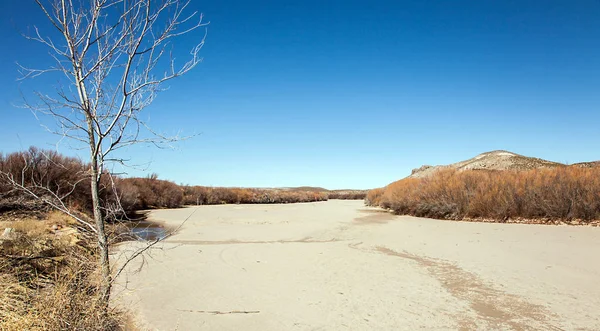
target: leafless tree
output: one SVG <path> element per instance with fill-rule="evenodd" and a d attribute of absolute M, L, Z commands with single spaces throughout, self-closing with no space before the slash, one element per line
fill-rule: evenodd
<path fill-rule="evenodd" d="M 82 223 L 93 227 L 100 254 L 99 262 L 102 269 L 101 299 L 108 305 L 113 280 L 109 258 L 109 245 L 105 228 L 105 215 L 99 195 L 100 178 L 110 174 L 106 171 L 108 162 L 125 162 L 115 152 L 132 144 L 147 143 L 163 146 L 179 139 L 179 136 L 168 137 L 150 129 L 139 114 L 155 99 L 158 92 L 165 88 L 164 83 L 191 71 L 201 60 L 199 53 L 204 44 L 207 24 L 200 13 L 190 10 L 190 0 L 34 0 L 50 23 L 52 31 L 42 31 L 34 26 L 25 38 L 44 44 L 49 49 L 54 65 L 46 68 L 36 68 L 19 65 L 22 75 L 21 80 L 55 72 L 62 76 L 62 84 L 54 87 L 50 93 L 35 91 L 36 102 L 25 101 L 25 106 L 36 113 L 50 116 L 57 121 L 49 130 L 70 141 L 84 144 L 89 151 L 93 221 L 90 225 L 83 219 L 78 219 Z M 179 36 L 198 32 L 198 38 L 184 62 L 176 62 L 172 48 L 173 42 Z M 55 207 L 72 214 L 65 205 L 56 204 L 60 197 L 54 197 Z"/>

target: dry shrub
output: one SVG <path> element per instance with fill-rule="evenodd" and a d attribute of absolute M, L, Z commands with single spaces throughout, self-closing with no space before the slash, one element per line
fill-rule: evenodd
<path fill-rule="evenodd" d="M 458 172 L 450 169 L 440 171 L 428 178 L 407 178 L 393 183 L 382 189 L 371 190 L 366 197 L 367 204 L 388 208 L 399 214 L 449 219 L 481 218 L 503 221 L 518 219 L 545 220 L 578 220 L 586 222 L 600 219 L 600 168 L 568 167 L 522 171 L 491 171 L 475 170 Z"/>
<path fill-rule="evenodd" d="M 367 205 L 374 206 L 381 206 L 383 194 L 385 190 L 384 188 L 377 188 L 375 189 L 369 190 L 366 195 L 365 202 Z"/>
<path fill-rule="evenodd" d="M 60 197 L 64 197 L 63 201 L 72 209 L 82 212 L 91 213 L 92 209 L 90 185 L 89 165 L 78 159 L 61 155 L 55 151 L 39 149 L 31 146 L 27 151 L 13 153 L 6 155 L 0 154 L 0 212 L 8 210 L 22 209 L 37 210 L 44 209 L 34 198 L 13 187 L 8 180 L 7 176 L 13 177 L 14 181 L 27 187 L 34 193 L 40 196 L 54 199 L 49 193 L 49 191 Z M 100 184 L 100 198 L 106 206 L 115 200 L 109 179 L 105 175 Z M 46 205 L 45 211 L 49 210 Z"/>
<path fill-rule="evenodd" d="M 95 250 L 84 240 L 75 245 L 69 236 L 58 236 L 49 232 L 47 222 L 31 220 L 23 220 L 6 225 L 16 230 L 10 240 L 2 240 L 0 254 L 0 330 L 109 330 L 122 329 L 123 314 L 111 309 L 106 315 L 103 311 L 96 286 L 98 277 Z"/>
<path fill-rule="evenodd" d="M 220 187 L 188 186 L 181 186 L 169 181 L 161 180 L 155 174 L 145 178 L 123 178 L 116 181 L 120 199 L 125 210 L 129 211 L 152 208 L 174 208 L 186 205 L 246 204 L 271 203 L 289 203 L 323 201 L 327 199 L 327 193 L 323 192 L 277 189 L 230 188 Z"/>
<path fill-rule="evenodd" d="M 361 200 L 365 199 L 367 195 L 367 191 L 365 190 L 333 190 L 335 191 L 330 191 L 328 194 L 328 199 L 354 200 Z"/>
<path fill-rule="evenodd" d="M 290 203 L 307 202 L 324 201 L 328 198 L 326 192 L 277 189 L 261 189 L 239 188 L 206 187 L 200 186 L 186 186 L 184 189 L 184 203 L 189 205 L 240 204 L 249 204 Z"/>
<path fill-rule="evenodd" d="M 181 207 L 183 200 L 183 189 L 178 185 L 172 182 L 164 180 L 160 180 L 155 173 L 145 178 L 120 178 L 115 182 L 122 206 L 125 210 L 130 211 L 153 208 L 172 208 Z"/>
<path fill-rule="evenodd" d="M 288 203 L 322 201 L 327 200 L 328 196 L 337 199 L 363 199 L 366 192 L 345 190 L 330 192 L 322 188 L 304 187 L 289 189 L 266 189 L 184 186 L 165 180 L 158 179 L 156 173 L 144 178 L 125 178 L 113 177 L 114 182 L 107 176 L 103 176 L 100 193 L 101 205 L 105 207 L 104 212 L 108 220 L 124 216 L 119 213 L 118 202 L 124 212 L 131 212 L 142 209 L 161 208 L 175 208 L 184 205 L 192 205 L 278 203 Z M 18 182 L 30 187 L 40 185 L 61 196 L 71 192 L 65 199 L 65 203 L 76 211 L 91 214 L 90 179 L 88 173 L 89 166 L 78 159 L 65 157 L 53 151 L 38 149 L 32 146 L 29 150 L 5 155 L 0 154 L 0 172 L 10 175 Z M 48 210 L 48 206 L 43 206 L 25 193 L 15 189 L 9 183 L 6 177 L 0 174 L 0 212 L 19 210 Z M 42 188 L 34 189 L 38 195 L 46 194 Z"/>

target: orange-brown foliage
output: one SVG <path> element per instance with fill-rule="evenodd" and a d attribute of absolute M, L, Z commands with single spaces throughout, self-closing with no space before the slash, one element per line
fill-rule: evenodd
<path fill-rule="evenodd" d="M 18 183 L 30 188 L 32 192 L 40 196 L 50 198 L 48 190 L 52 192 L 57 196 L 63 197 L 65 202 L 80 211 L 87 212 L 91 211 L 90 177 L 87 171 L 89 166 L 77 158 L 63 156 L 54 151 L 42 150 L 31 146 L 27 151 L 13 153 L 6 155 L 0 154 L 0 209 L 10 207 L 13 203 L 21 204 L 25 201 L 32 201 L 31 197 L 16 190 L 10 185 L 5 176 L 10 176 Z M 107 201 L 112 193 L 107 181 L 102 181 L 101 186 L 100 198 Z"/>
<path fill-rule="evenodd" d="M 145 178 L 114 178 L 115 188 L 106 175 L 101 183 L 101 194 L 102 204 L 106 206 L 115 205 L 118 199 L 125 211 L 132 211 L 151 208 L 174 208 L 186 204 L 193 205 L 197 204 L 284 203 L 307 202 L 327 200 L 327 192 L 309 188 L 283 189 L 260 189 L 181 186 L 169 181 L 158 179 L 157 175 L 153 174 Z M 32 147 L 27 151 L 14 153 L 6 155 L 0 154 L 0 172 L 12 177 L 15 181 L 33 189 L 35 193 L 43 196 L 48 193 L 43 188 L 35 188 L 36 184 L 42 186 L 59 196 L 65 196 L 66 203 L 82 212 L 91 213 L 91 205 L 89 165 L 78 159 L 63 156 L 53 151 L 42 150 Z M 22 191 L 14 189 L 5 176 L 0 175 L 0 210 L 22 209 L 30 205 L 33 199 Z"/>
<path fill-rule="evenodd" d="M 467 171 L 443 170 L 427 178 L 407 178 L 393 183 L 382 189 L 371 190 L 366 198 L 368 204 L 391 209 L 396 213 L 427 217 L 451 219 L 478 218 L 485 218 L 503 221 L 511 219 L 578 220 L 588 221 L 600 219 L 600 168 L 561 167 L 549 169 L 540 169 L 525 171 Z"/>
<path fill-rule="evenodd" d="M 365 199 L 367 195 L 367 191 L 365 190 L 337 190 L 333 191 L 328 192 L 328 199 L 354 200 L 361 200 Z"/>
<path fill-rule="evenodd" d="M 174 208 L 183 205 L 245 204 L 268 203 L 288 203 L 322 201 L 327 200 L 327 194 L 322 192 L 302 191 L 295 191 L 280 189 L 259 189 L 192 186 L 180 186 L 172 182 L 157 179 L 154 175 L 146 178 L 126 178 L 118 180 L 117 186 L 122 204 L 126 210 L 135 210 L 153 208 Z"/>
<path fill-rule="evenodd" d="M 382 197 L 385 190 L 384 188 L 378 188 L 370 190 L 369 190 L 366 195 L 365 202 L 367 205 L 375 206 L 379 206 L 381 202 L 381 197 Z"/>
<path fill-rule="evenodd" d="M 242 204 L 273 203 L 289 203 L 306 202 L 323 201 L 327 200 L 327 194 L 324 192 L 291 190 L 281 189 L 265 189 L 243 188 L 232 188 L 193 186 L 186 186 L 184 189 L 184 203 L 189 205 L 204 204 L 231 204 L 229 203 Z"/>
<path fill-rule="evenodd" d="M 159 180 L 157 175 L 153 174 L 145 178 L 120 178 L 115 183 L 123 209 L 127 211 L 154 208 L 173 208 L 181 206 L 183 202 L 183 189 L 178 185 L 172 182 L 164 180 Z"/>

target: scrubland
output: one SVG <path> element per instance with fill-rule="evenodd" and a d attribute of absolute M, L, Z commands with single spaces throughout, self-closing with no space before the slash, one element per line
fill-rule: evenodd
<path fill-rule="evenodd" d="M 310 187 L 267 189 L 253 188 L 228 188 L 181 185 L 151 175 L 140 179 L 106 175 L 100 185 L 103 210 L 112 222 L 135 210 L 170 208 L 193 205 L 248 204 L 281 204 L 299 202 L 316 202 L 331 199 L 364 199 L 368 205 L 382 207 L 398 214 L 454 220 L 476 220 L 498 222 L 598 224 L 600 219 L 600 168 L 591 163 L 526 170 L 472 170 L 440 169 L 425 177 L 401 179 L 383 188 L 371 190 L 366 194 L 358 190 L 328 190 Z M 99 301 L 97 253 L 94 241 L 66 217 L 51 211 L 47 204 L 30 196 L 35 193 L 41 200 L 61 198 L 64 204 L 84 217 L 91 213 L 90 178 L 84 161 L 31 147 L 28 151 L 0 155 L 0 221 L 0 232 L 9 229 L 0 240 L 0 330 L 80 329 L 91 330 L 127 328 L 125 312 L 113 309 L 104 313 Z M 195 238 L 200 231 L 184 231 L 165 245 L 193 245 L 248 247 L 286 244 L 290 247 L 316 245 L 315 256 L 320 255 L 323 247 L 332 245 L 355 255 L 357 248 L 369 256 L 377 252 L 430 265 L 426 255 L 471 263 L 464 250 L 455 256 L 445 256 L 442 252 L 421 252 L 422 246 L 403 247 L 424 224 L 431 226 L 429 230 L 442 226 L 423 219 L 407 218 L 397 224 L 383 225 L 397 218 L 374 208 L 361 209 L 359 201 L 334 201 L 327 203 L 280 206 L 220 206 L 199 208 L 212 223 L 197 223 L 203 226 L 213 226 L 214 237 Z M 561 306 L 556 307 L 565 316 L 576 316 L 582 325 L 597 325 L 597 321 L 580 316 Z M 475 309 L 474 324 L 486 325 L 489 316 Z M 252 257 L 244 266 L 243 271 L 268 265 Z M 164 210 L 177 216 L 177 221 L 189 217 L 190 209 Z M 414 251 L 425 255 L 419 258 L 390 251 L 387 247 L 395 247 L 397 252 Z M 222 221 L 221 213 L 238 226 L 230 231 L 221 231 L 230 223 Z M 256 329 L 271 322 L 268 312 L 263 319 L 256 319 Z M 598 233 L 577 233 L 582 242 L 586 243 Z M 472 234 L 448 246 L 453 247 L 471 242 Z M 459 235 L 463 229 L 447 228 L 448 238 Z M 551 232 L 548 238 L 559 235 L 561 242 L 568 242 L 567 234 Z M 266 311 L 276 311 L 278 306 L 260 303 Z M 477 228 L 476 234 L 505 229 Z M 458 291 L 456 297 L 461 300 L 475 300 Z M 16 183 L 30 190 L 29 195 L 14 187 Z M 256 281 L 260 282 L 265 274 L 257 268 Z M 355 239 L 365 234 L 366 229 L 373 232 L 372 236 Z M 302 256 L 307 252 L 303 248 L 292 251 Z M 539 260 L 536 254 L 522 265 Z M 313 284 L 309 276 L 299 284 Z M 486 240 L 492 240 L 497 233 L 489 232 Z M 473 280 L 472 273 L 464 271 L 464 277 Z M 372 241 L 371 247 L 360 248 L 366 241 Z M 512 235 L 517 235 L 525 229 L 518 227 Z M 329 325 L 342 326 L 346 319 Z M 554 305 L 554 298 L 541 298 Z M 291 214 L 296 221 L 288 224 Z M 529 237 L 523 235 L 522 242 L 526 243 Z M 423 245 L 421 235 L 416 244 Z M 340 261 L 346 261 L 346 255 L 341 255 Z M 398 241 L 403 233 L 408 237 Z M 204 247 L 202 251 L 210 252 L 210 248 Z M 205 322 L 219 322 L 200 318 Z M 455 268 L 445 264 L 439 267 Z M 320 324 L 316 318 L 311 324 Z"/>
<path fill-rule="evenodd" d="M 179 185 L 171 181 L 159 179 L 155 173 L 146 177 L 132 178 L 103 176 L 100 195 L 107 214 L 113 213 L 115 217 L 123 216 L 118 214 L 142 209 L 161 208 L 174 208 L 186 205 L 241 204 L 262 203 L 291 203 L 324 201 L 330 199 L 364 199 L 367 191 L 353 190 L 339 190 L 331 191 L 320 188 L 303 187 L 297 188 L 237 188 Z M 4 155 L 0 154 L 0 173 L 5 173 L 40 197 L 53 198 L 60 197 L 70 208 L 85 213 L 91 213 L 90 179 L 87 173 L 88 165 L 77 158 L 66 157 L 52 151 L 32 147 L 28 150 Z M 0 211 L 5 210 L 29 208 L 44 208 L 29 195 L 17 190 L 0 174 Z"/>
<path fill-rule="evenodd" d="M 425 217 L 459 220 L 468 219 L 508 222 L 554 223 L 567 222 L 575 224 L 596 223 L 600 218 L 600 167 L 565 166 L 561 167 L 516 171 L 507 170 L 501 171 L 471 170 L 461 171 L 450 169 L 441 170 L 428 177 L 420 178 L 406 178 L 392 183 L 385 187 L 369 191 L 366 200 L 368 205 L 391 209 L 394 213 Z"/>

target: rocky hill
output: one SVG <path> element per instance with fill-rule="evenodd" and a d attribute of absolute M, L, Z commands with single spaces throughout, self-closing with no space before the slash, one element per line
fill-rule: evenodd
<path fill-rule="evenodd" d="M 584 162 L 576 163 L 571 166 L 575 167 L 586 168 L 600 167 L 600 161 L 594 161 L 590 162 Z"/>
<path fill-rule="evenodd" d="M 502 150 L 498 150 L 480 154 L 470 159 L 452 164 L 448 165 L 434 166 L 425 165 L 413 170 L 409 177 L 416 178 L 428 177 L 440 169 L 455 169 L 459 171 L 468 170 L 527 170 L 541 168 L 548 168 L 566 166 L 565 164 L 544 160 L 539 158 L 529 157 Z M 573 166 L 588 167 L 597 166 L 599 162 L 586 162 L 573 165 Z"/>

